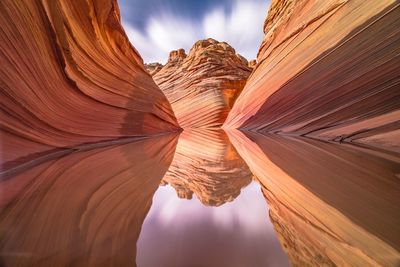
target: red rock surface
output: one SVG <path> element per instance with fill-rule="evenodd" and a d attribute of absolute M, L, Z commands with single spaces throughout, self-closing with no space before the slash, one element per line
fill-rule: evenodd
<path fill-rule="evenodd" d="M 400 152 L 400 75 L 400 59 L 399 55 L 400 39 L 400 11 L 399 2 L 391 0 L 375 1 L 356 0 L 352 1 L 340 0 L 323 1 L 315 0 L 274 0 L 264 26 L 265 36 L 257 58 L 258 64 L 228 117 L 224 127 L 248 129 L 265 133 L 276 133 L 308 136 L 320 139 L 357 143 L 392 151 Z"/>
<path fill-rule="evenodd" d="M 90 143 L 114 139 L 147 135 L 176 130 L 177 124 L 169 103 L 145 69 L 141 58 L 129 41 L 120 23 L 119 9 L 115 0 L 75 1 L 46 0 L 40 1 L 21 1 L 5 0 L 0 2 L 0 39 L 1 137 L 1 159 L 3 170 L 12 168 L 59 148 L 69 148 L 85 143 Z"/>
<path fill-rule="evenodd" d="M 350 145 L 342 145 L 295 137 L 284 137 L 272 134 L 244 133 L 235 130 L 226 132 L 240 155 L 263 186 L 263 191 L 270 208 L 270 216 L 283 247 L 294 266 L 397 266 L 400 261 L 400 223 L 398 199 L 400 192 L 400 159 L 392 155 Z"/>
<path fill-rule="evenodd" d="M 135 266 L 136 246 L 142 224 L 151 206 L 153 195 L 172 160 L 177 140 L 177 134 L 155 138 L 151 138 L 131 143 L 75 153 L 45 162 L 6 180 L 0 180 L 0 227 L 1 237 L 0 241 L 1 261 L 2 266 L 66 266 Z"/>
<path fill-rule="evenodd" d="M 192 199 L 194 193 L 203 204 L 209 206 L 219 206 L 227 202 L 233 201 L 240 193 L 241 189 L 250 183 L 252 179 L 252 175 L 249 169 L 233 147 L 223 130 L 199 129 L 192 129 L 190 130 L 184 130 L 180 135 L 174 159 L 171 165 L 162 181 L 162 185 L 169 184 L 176 190 L 177 194 L 180 198 Z"/>
<path fill-rule="evenodd" d="M 176 50 L 171 52 L 167 64 L 152 77 L 165 94 L 170 102 L 179 123 L 182 128 L 217 127 L 222 125 L 236 98 L 243 88 L 251 70 L 248 66 L 247 60 L 241 56 L 237 54 L 233 48 L 225 42 L 221 42 L 211 39 L 196 42 L 187 56 L 183 49 Z"/>

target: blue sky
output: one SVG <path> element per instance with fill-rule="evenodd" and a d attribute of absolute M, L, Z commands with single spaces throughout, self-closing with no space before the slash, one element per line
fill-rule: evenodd
<path fill-rule="evenodd" d="M 192 45 L 198 40 L 211 37 L 219 41 L 226 41 L 235 48 L 237 52 L 249 59 L 255 59 L 263 36 L 263 25 L 269 6 L 269 0 L 119 0 L 122 22 L 129 39 L 140 53 L 146 63 L 155 62 L 166 63 L 170 51 L 180 48 L 184 48 L 188 52 Z"/>

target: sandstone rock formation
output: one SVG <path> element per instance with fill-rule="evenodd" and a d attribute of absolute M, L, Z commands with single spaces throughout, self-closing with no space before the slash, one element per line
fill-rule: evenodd
<path fill-rule="evenodd" d="M 2 266 L 66 266 L 135 266 L 136 244 L 142 224 L 151 205 L 153 195 L 172 160 L 177 138 L 175 134 L 116 146 L 74 153 L 64 157 L 48 161 L 10 178 L 5 181 L 0 181 L 0 246 Z"/>
<path fill-rule="evenodd" d="M 180 126 L 183 128 L 217 127 L 222 125 L 236 98 L 239 94 L 244 86 L 247 78 L 251 72 L 246 59 L 236 53 L 234 49 L 225 42 L 221 42 L 211 39 L 196 42 L 187 56 L 183 49 L 176 50 L 171 52 L 167 64 L 153 76 L 154 80 L 166 95 L 171 104 Z"/>
<path fill-rule="evenodd" d="M 256 60 L 252 60 L 248 62 L 248 67 L 252 69 L 254 69 L 256 67 L 257 63 L 257 61 Z"/>
<path fill-rule="evenodd" d="M 244 133 L 234 130 L 227 132 L 234 146 L 264 187 L 263 191 L 270 208 L 270 216 L 281 243 L 294 266 L 397 266 L 400 262 L 400 223 L 398 199 L 400 192 L 400 159 L 392 155 L 350 145 L 333 144 L 307 139 L 309 138 L 282 137 L 278 135 L 263 135 L 256 133 Z"/>
<path fill-rule="evenodd" d="M 48 0 L 36 1 L 21 1 L 5 0 L 0 2 L 0 42 L 1 138 L 1 161 L 3 170 L 11 169 L 61 148 L 71 148 L 84 143 L 91 143 L 121 138 L 147 135 L 176 130 L 177 124 L 169 103 L 144 68 L 141 57 L 130 43 L 120 23 L 119 9 L 115 0 L 75 1 Z"/>
<path fill-rule="evenodd" d="M 209 206 L 219 206 L 227 202 L 233 201 L 240 193 L 241 189 L 251 182 L 252 174 L 244 162 L 230 143 L 228 138 L 222 130 L 200 129 L 184 130 L 180 136 L 173 162 L 162 181 L 162 185 L 170 184 L 176 191 L 180 198 L 192 199 L 194 193 L 203 204 Z"/>
<path fill-rule="evenodd" d="M 380 148 L 400 153 L 400 59 L 399 55 L 400 39 L 400 13 L 399 2 L 394 0 L 372 1 L 356 0 L 352 1 L 342 0 L 325 1 L 321 0 L 274 0 L 264 26 L 264 39 L 258 54 L 258 64 L 228 117 L 224 127 L 248 129 L 265 133 L 274 133 L 309 136 L 320 139 L 361 144 Z"/>
<path fill-rule="evenodd" d="M 146 71 L 147 70 L 151 76 L 154 76 L 157 72 L 161 70 L 163 66 L 162 64 L 155 62 L 157 63 L 153 63 L 145 64 Z"/>

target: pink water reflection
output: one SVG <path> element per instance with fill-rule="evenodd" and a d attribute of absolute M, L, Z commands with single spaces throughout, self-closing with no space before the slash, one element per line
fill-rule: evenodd
<path fill-rule="evenodd" d="M 204 206 L 196 197 L 190 200 L 178 198 L 174 189 L 168 185 L 160 187 L 154 196 L 151 209 L 144 222 L 137 245 L 137 266 L 142 267 L 150 267 L 157 266 L 161 267 L 200 266 L 214 267 L 227 266 L 289 266 L 287 258 L 279 244 L 268 216 L 268 208 L 259 186 L 255 181 L 243 189 L 240 195 L 232 202 L 226 203 L 219 207 Z"/>

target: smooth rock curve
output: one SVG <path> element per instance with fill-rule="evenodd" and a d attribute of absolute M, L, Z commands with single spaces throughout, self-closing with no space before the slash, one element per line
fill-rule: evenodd
<path fill-rule="evenodd" d="M 285 137 L 273 134 L 245 133 L 237 130 L 227 131 L 228 136 L 240 155 L 263 186 L 263 191 L 270 208 L 270 218 L 274 225 L 282 246 L 288 255 L 293 266 L 397 266 L 400 261 L 400 216 L 400 207 L 397 200 L 400 193 L 400 183 L 398 178 L 400 173 L 400 159 L 387 153 L 379 153 L 374 150 L 347 145 L 332 144 L 302 137 Z"/>
<path fill-rule="evenodd" d="M 177 130 L 178 126 L 170 105 L 143 66 L 143 61 L 138 53 L 130 43 L 120 23 L 120 15 L 116 0 L 74 1 L 51 0 L 35 1 L 18 1 L 6 0 L 0 2 L 0 34 L 1 142 L 1 156 L 2 170 L 13 168 L 61 148 L 72 148 L 79 145 L 122 138 L 156 134 Z"/>
<path fill-rule="evenodd" d="M 47 161 L 4 181 L 0 181 L 0 231 L 2 236 L 0 241 L 1 261 L 2 266 L 61 266 L 135 266 L 136 246 L 143 222 L 152 204 L 152 198 L 173 157 L 178 135 L 172 134 L 162 137 L 150 138 L 134 142 L 74 153 L 60 158 Z"/>
<path fill-rule="evenodd" d="M 258 63 L 255 69 L 229 115 L 224 126 L 226 128 L 241 128 L 266 133 L 275 133 L 308 136 L 324 140 L 355 143 L 400 153 L 400 59 L 399 55 L 400 41 L 400 5 L 398 1 L 390 0 L 376 1 L 348 0 L 284 0 L 273 1 L 264 26 L 264 39 L 258 54 Z"/>

